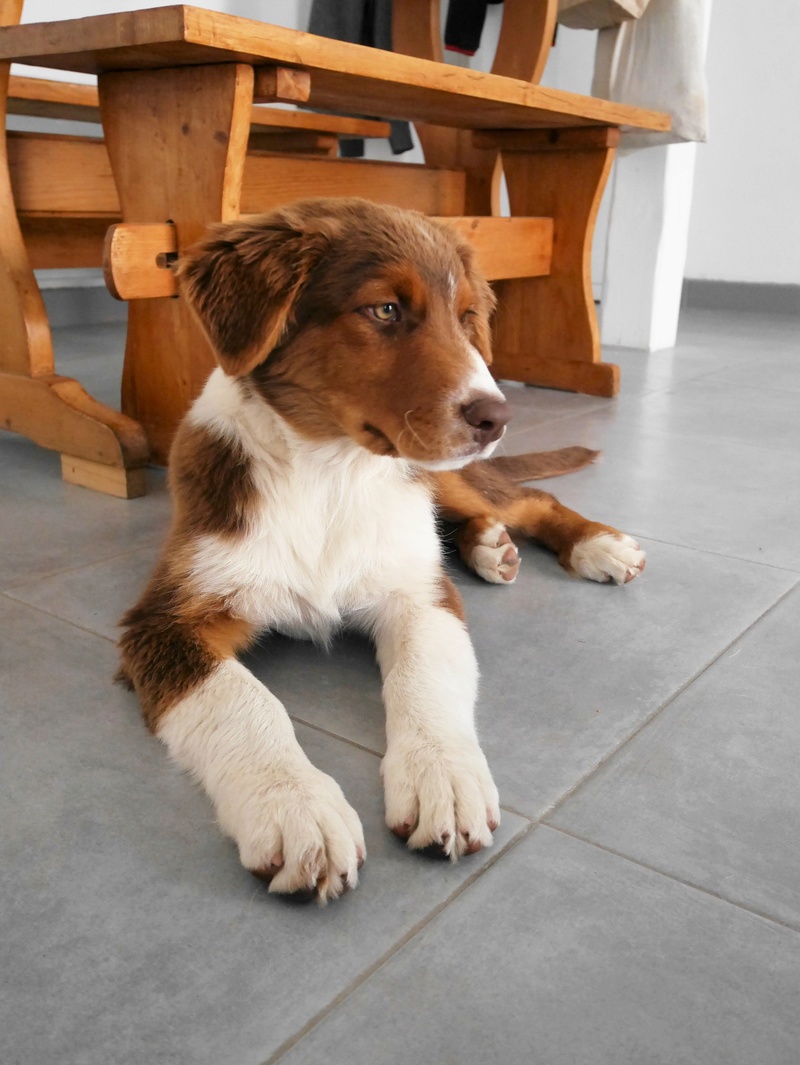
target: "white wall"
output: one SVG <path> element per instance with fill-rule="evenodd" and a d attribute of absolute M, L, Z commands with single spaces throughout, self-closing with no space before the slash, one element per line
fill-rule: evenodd
<path fill-rule="evenodd" d="M 800 101 L 800 3 L 796 0 L 775 0 L 755 5 L 752 0 L 717 0 L 713 6 L 707 63 L 710 104 L 710 141 L 698 149 L 686 272 L 688 278 L 744 282 L 800 284 L 800 134 L 796 110 Z"/>

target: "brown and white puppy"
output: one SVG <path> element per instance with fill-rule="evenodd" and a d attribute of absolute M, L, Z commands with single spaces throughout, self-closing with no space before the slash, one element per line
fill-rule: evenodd
<path fill-rule="evenodd" d="M 313 893 L 323 902 L 354 886 L 366 852 L 360 820 L 335 782 L 312 765 L 298 745 L 286 709 L 236 658 L 256 633 L 269 629 L 326 640 L 345 624 L 372 636 L 383 678 L 388 743 L 382 765 L 387 824 L 413 848 L 439 847 L 453 859 L 488 846 L 500 818 L 498 794 L 477 738 L 473 717 L 478 672 L 457 591 L 443 570 L 435 512 L 462 523 L 459 546 L 466 563 L 488 580 L 510 584 L 520 563 L 505 527 L 517 528 L 551 546 L 568 571 L 597 580 L 629 581 L 643 568 L 644 556 L 632 539 L 564 509 L 550 496 L 513 483 L 590 461 L 595 454 L 581 449 L 532 458 L 487 459 L 505 430 L 509 409 L 488 370 L 492 295 L 468 248 L 452 231 L 417 214 L 352 199 L 302 201 L 263 217 L 219 227 L 179 265 L 179 282 L 217 352 L 219 364 L 177 433 L 169 466 L 175 519 L 161 559 L 141 601 L 122 619 L 121 674 L 139 694 L 148 725 L 209 794 L 222 829 L 236 841 L 243 866 L 270 880 L 272 891 Z"/>

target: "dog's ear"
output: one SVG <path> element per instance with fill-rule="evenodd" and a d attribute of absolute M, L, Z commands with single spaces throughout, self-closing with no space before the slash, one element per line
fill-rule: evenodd
<path fill-rule="evenodd" d="M 259 221 L 237 222 L 215 227 L 210 237 L 189 250 L 179 263 L 176 272 L 180 291 L 192 307 L 207 335 L 225 372 L 237 376 L 246 374 L 265 359 L 281 342 L 291 322 L 294 306 L 300 292 L 327 246 L 327 237 L 319 232 L 309 232 L 285 219 L 268 216 Z"/>
<path fill-rule="evenodd" d="M 476 312 L 470 319 L 473 335 L 473 343 L 487 364 L 491 364 L 492 360 L 491 337 L 492 339 L 491 320 L 497 301 L 493 291 L 477 264 L 473 248 L 466 242 L 460 241 L 458 251 L 463 264 L 466 276 L 473 292 L 474 308 Z"/>

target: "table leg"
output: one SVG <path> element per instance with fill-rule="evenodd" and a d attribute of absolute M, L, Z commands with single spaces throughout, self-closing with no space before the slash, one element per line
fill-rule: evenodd
<path fill-rule="evenodd" d="M 174 223 L 179 253 L 198 240 L 210 223 L 237 218 L 253 96 L 253 68 L 242 63 L 209 66 L 108 73 L 99 77 L 100 102 L 106 141 L 125 223 Z M 176 425 L 203 385 L 216 360 L 207 339 L 186 304 L 179 297 L 130 301 L 122 397 L 123 410 L 143 424 L 157 461 L 165 462 Z"/>
<path fill-rule="evenodd" d="M 596 216 L 613 159 L 617 130 L 586 130 L 584 147 L 580 145 L 581 131 L 571 131 L 563 140 L 554 135 L 552 144 L 540 133 L 541 144 L 535 149 L 503 151 L 502 158 L 512 215 L 553 217 L 554 221 L 553 257 L 549 276 L 505 281 L 498 286 L 499 303 L 495 326 L 493 371 L 497 377 L 600 396 L 615 396 L 619 386 L 619 371 L 616 365 L 601 362 L 600 340 L 591 284 L 591 248 Z"/>
<path fill-rule="evenodd" d="M 61 452 L 63 479 L 127 498 L 145 494 L 143 467 L 149 457 L 146 436 L 136 422 L 94 400 L 76 380 L 55 374 L 52 340 L 44 304 L 30 264 L 18 222 L 9 175 L 5 136 L 0 139 L 0 427 L 26 436 L 42 446 Z M 9 65 L 0 64 L 0 117 L 5 118 Z"/>

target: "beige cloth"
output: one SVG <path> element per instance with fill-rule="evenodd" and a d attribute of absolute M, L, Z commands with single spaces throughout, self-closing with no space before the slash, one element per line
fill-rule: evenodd
<path fill-rule="evenodd" d="M 651 0 L 642 17 L 599 32 L 592 95 L 620 103 L 669 112 L 672 117 L 672 130 L 666 133 L 635 130 L 625 133 L 623 147 L 638 147 L 707 139 L 707 89 L 705 75 L 705 28 L 707 0 Z"/>
<path fill-rule="evenodd" d="M 626 20 L 641 17 L 650 0 L 558 0 L 558 22 L 570 28 L 595 30 L 617 25 Z"/>

